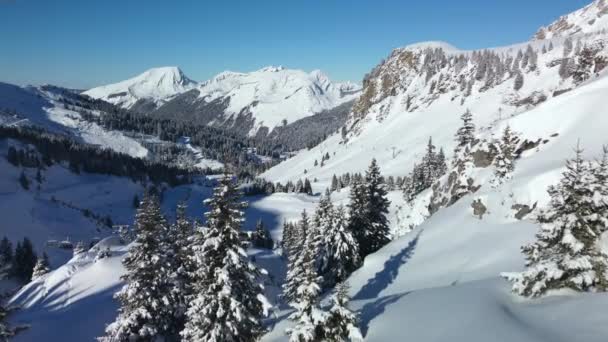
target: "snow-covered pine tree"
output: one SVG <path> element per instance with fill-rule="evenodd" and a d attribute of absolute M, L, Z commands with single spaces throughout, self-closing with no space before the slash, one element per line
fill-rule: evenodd
<path fill-rule="evenodd" d="M 421 167 L 422 167 L 422 185 L 425 189 L 431 186 L 436 177 L 437 164 L 436 166 L 437 156 L 435 150 L 436 148 L 432 141 L 432 137 L 430 137 L 427 145 L 427 149 L 422 161 Z"/>
<path fill-rule="evenodd" d="M 8 270 L 12 267 L 13 259 L 14 257 L 12 244 L 9 239 L 5 236 L 0 242 L 0 274 L 1 274 Z"/>
<path fill-rule="evenodd" d="M 382 183 L 382 177 L 376 159 L 373 159 L 365 175 L 365 193 L 367 210 L 365 210 L 367 217 L 367 225 L 365 228 L 365 237 L 363 242 L 359 244 L 362 259 L 366 256 L 378 250 L 390 242 L 390 229 L 388 223 L 387 215 L 389 211 L 390 202 L 387 198 L 387 192 Z"/>
<path fill-rule="evenodd" d="M 495 175 L 498 182 L 500 183 L 509 178 L 514 169 L 514 162 L 516 155 L 517 142 L 519 141 L 517 136 L 511 129 L 509 125 L 507 125 L 503 132 L 502 136 L 499 141 L 495 142 L 494 144 L 497 154 L 494 160 L 495 168 Z"/>
<path fill-rule="evenodd" d="M 295 327 L 286 331 L 290 337 L 289 342 L 304 342 L 321 341 L 319 331 L 319 323 L 324 320 L 325 313 L 319 308 L 319 295 L 321 291 L 320 283 L 322 282 L 322 277 L 319 277 L 317 273 L 316 260 L 317 244 L 306 242 L 303 247 L 300 258 L 299 265 L 300 272 L 292 279 L 292 285 L 295 289 L 295 294 L 293 300 L 290 304 L 296 311 L 289 318 L 295 322 Z"/>
<path fill-rule="evenodd" d="M 134 227 L 136 236 L 135 242 L 122 262 L 126 270 L 126 274 L 122 278 L 126 284 L 115 296 L 120 303 L 119 314 L 115 321 L 106 328 L 106 335 L 98 339 L 103 342 L 128 341 L 150 341 L 160 338 L 171 336 L 178 332 L 169 331 L 173 324 L 174 315 L 171 278 L 167 260 L 164 241 L 167 228 L 167 224 L 162 214 L 158 200 L 155 196 L 149 194 L 144 197 L 136 214 Z"/>
<path fill-rule="evenodd" d="M 186 314 L 187 319 L 185 327 L 181 334 L 184 341 L 208 342 L 233 341 L 254 341 L 262 334 L 263 330 L 260 320 L 263 314 L 262 287 L 257 281 L 258 269 L 250 262 L 239 238 L 246 203 L 240 201 L 241 196 L 230 177 L 225 176 L 220 181 L 211 198 L 205 201 L 210 210 L 206 213 L 207 223 L 205 229 L 201 227 L 192 245 L 194 259 L 197 269 L 192 275 L 194 280 L 194 295 Z"/>
<path fill-rule="evenodd" d="M 309 181 L 307 177 L 304 182 L 304 187 L 303 192 L 309 195 L 312 195 L 313 193 L 310 181 Z"/>
<path fill-rule="evenodd" d="M 359 248 L 359 251 L 362 261 L 364 257 L 361 250 L 361 246 L 366 242 L 366 233 L 369 226 L 369 217 L 367 213 L 368 209 L 368 202 L 365 185 L 356 177 L 352 181 L 349 198 L 348 211 L 349 215 L 348 228 L 353 234 Z"/>
<path fill-rule="evenodd" d="M 331 342 L 358 341 L 364 341 L 360 330 L 358 327 L 358 316 L 347 307 L 349 300 L 348 293 L 349 287 L 347 282 L 337 284 L 335 292 L 332 298 L 332 305 L 320 325 L 320 329 L 323 335 L 323 341 Z"/>
<path fill-rule="evenodd" d="M 604 146 L 602 158 L 593 164 L 592 168 L 593 180 L 594 199 L 593 203 L 594 211 L 598 213 L 598 215 L 603 222 L 603 231 L 608 230 L 608 146 Z"/>
<path fill-rule="evenodd" d="M 473 116 L 470 110 L 468 109 L 461 115 L 461 119 L 463 123 L 461 127 L 457 130 L 456 137 L 456 141 L 457 143 L 455 151 L 457 152 L 466 146 L 472 144 L 475 138 L 475 126 L 473 122 Z"/>
<path fill-rule="evenodd" d="M 598 244 L 602 231 L 605 230 L 605 218 L 601 218 L 595 210 L 594 204 L 593 177 L 589 164 L 582 158 L 582 149 L 576 148 L 576 157 L 566 162 L 566 170 L 558 185 L 550 187 L 548 191 L 551 198 L 550 207 L 538 216 L 543 226 L 537 236 L 537 241 L 521 248 L 527 259 L 526 270 L 520 273 L 503 273 L 503 276 L 513 283 L 513 291 L 521 296 L 532 297 L 541 296 L 548 291 L 567 288 L 578 291 L 605 291 L 608 285 L 608 256 L 599 249 Z"/>
<path fill-rule="evenodd" d="M 334 224 L 334 210 L 329 189 L 326 189 L 325 195 L 320 200 L 314 215 L 312 225 L 307 237 L 307 243 L 311 244 L 315 244 L 317 252 L 315 254 L 316 264 L 319 274 L 323 275 L 327 272 L 330 252 L 328 246 L 326 245 L 325 234 L 332 229 L 332 225 Z"/>
<path fill-rule="evenodd" d="M 335 174 L 334 174 L 332 178 L 331 187 L 331 191 L 335 191 L 338 190 L 338 180 Z"/>
<path fill-rule="evenodd" d="M 165 241 L 172 286 L 172 294 L 174 309 L 174 319 L 172 323 L 171 331 L 179 332 L 183 329 L 185 322 L 185 316 L 188 306 L 188 302 L 192 294 L 192 288 L 193 282 L 191 274 L 196 269 L 190 269 L 191 264 L 192 252 L 189 240 L 193 233 L 193 225 L 188 219 L 186 214 L 187 206 L 183 201 L 177 204 L 176 213 L 176 221 L 170 225 L 166 235 Z"/>
<path fill-rule="evenodd" d="M 47 253 L 43 253 L 43 256 L 38 258 L 38 259 L 32 273 L 32 278 L 33 280 L 38 278 L 50 272 L 50 265 Z"/>
<path fill-rule="evenodd" d="M 337 283 L 344 281 L 354 270 L 360 266 L 360 261 L 359 248 L 357 242 L 354 237 L 352 231 L 350 231 L 344 207 L 340 206 L 334 210 L 333 218 L 333 223 L 329 226 L 327 231 L 323 231 L 324 246 L 326 246 L 328 253 L 328 260 L 326 269 L 322 274 L 325 286 L 332 286 Z"/>
<path fill-rule="evenodd" d="M 292 238 L 289 244 L 287 271 L 285 282 L 282 286 L 283 293 L 282 296 L 285 302 L 290 303 L 296 300 L 297 290 L 299 278 L 303 271 L 303 250 L 305 249 L 307 238 L 310 232 L 310 221 L 306 210 L 304 210 L 301 215 L 301 219 L 297 225 L 293 226 L 295 229 L 291 234 Z"/>
<path fill-rule="evenodd" d="M 9 338 L 13 337 L 13 333 L 9 328 L 4 321 L 7 315 L 7 311 L 0 303 L 0 341 L 3 341 L 8 342 Z"/>

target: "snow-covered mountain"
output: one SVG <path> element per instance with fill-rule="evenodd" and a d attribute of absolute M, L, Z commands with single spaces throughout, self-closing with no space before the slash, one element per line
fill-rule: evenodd
<path fill-rule="evenodd" d="M 146 113 L 156 117 L 173 118 L 221 127 L 227 127 L 246 134 L 255 134 L 263 126 L 270 131 L 277 126 L 291 123 L 318 113 L 332 109 L 357 98 L 361 87 L 351 82 L 333 82 L 318 69 L 309 73 L 280 67 L 270 66 L 248 73 L 242 73 L 226 71 L 205 82 L 198 84 L 186 77 L 178 67 L 170 67 L 151 69 L 129 80 L 88 90 L 82 93 L 96 99 L 101 99 L 122 107 Z"/>
<path fill-rule="evenodd" d="M 108 148 L 118 152 L 141 158 L 148 155 L 148 150 L 134 139 L 119 131 L 105 129 L 99 125 L 88 121 L 83 118 L 77 109 L 77 104 L 69 108 L 63 101 L 75 95 L 68 90 L 48 85 L 36 87 L 31 86 L 23 87 L 5 83 L 0 83 L 0 124 L 12 126 L 21 125 L 33 125 L 52 132 L 67 135 L 81 142 Z M 93 115 L 100 115 L 100 111 L 94 111 Z"/>
<path fill-rule="evenodd" d="M 461 114 L 469 109 L 473 114 L 479 149 L 501 135 L 506 125 L 516 132 L 524 148 L 516 161 L 512 178 L 496 184 L 492 158 L 475 162 L 467 175 L 473 183 L 468 193 L 453 203 L 442 205 L 429 212 L 429 203 L 438 196 L 451 196 L 440 186 L 455 178 L 453 168 L 432 188 L 421 193 L 411 202 L 406 202 L 400 189 L 390 192 L 390 224 L 395 237 L 389 245 L 366 258 L 364 265 L 349 278 L 352 308 L 358 312 L 365 341 L 391 341 L 406 338 L 418 341 L 515 341 L 534 342 L 571 341 L 604 341 L 608 335 L 605 293 L 580 294 L 566 291 L 530 301 L 511 294 L 509 283 L 500 278 L 500 272 L 521 270 L 525 263 L 519 247 L 532 240 L 539 227 L 534 215 L 549 203 L 548 186 L 556 184 L 579 139 L 585 149 L 584 158 L 592 160 L 601 156 L 608 119 L 604 112 L 608 85 L 608 47 L 607 22 L 597 19 L 593 31 L 577 30 L 545 29 L 545 38 L 510 46 L 476 51 L 463 51 L 443 42 L 427 42 L 396 49 L 366 76 L 344 132 L 334 134 L 315 148 L 304 150 L 261 175 L 268 180 L 283 183 L 309 177 L 316 193 L 331 185 L 331 176 L 364 171 L 375 157 L 384 176 L 406 176 L 421 159 L 429 139 L 445 150 L 450 165 L 455 145 L 454 136 L 461 123 Z M 55 328 L 56 322 L 68 322 L 74 327 L 70 341 L 93 339 L 112 318 L 116 305 L 110 297 L 121 285 L 123 247 L 108 239 L 101 244 L 112 249 L 114 256 L 98 262 L 91 253 L 74 259 L 56 271 L 26 286 L 10 302 L 25 307 L 12 318 L 13 323 L 31 323 L 33 327 L 16 337 L 16 341 L 67 338 Z M 155 114 L 170 115 L 193 108 L 210 123 L 239 115 L 251 121 L 245 127 L 274 126 L 301 116 L 285 117 L 281 110 L 319 108 L 358 89 L 350 85 L 330 85 L 317 73 L 296 72 L 278 68 L 267 68 L 248 74 L 224 73 L 166 102 Z M 318 197 L 291 193 L 252 198 L 245 225 L 252 226 L 255 219 L 262 218 L 276 240 L 281 238 L 283 220 L 295 220 L 302 209 L 311 212 Z M 269 331 L 263 341 L 287 341 L 285 329 L 293 325 L 287 318 L 290 311 L 283 306 L 268 322 Z M 185 187 L 166 195 L 172 207 L 176 199 L 188 195 L 194 209 L 209 190 Z M 256 257 L 280 283 L 285 270 L 280 258 L 274 254 Z M 599 1 L 575 13 L 578 19 L 593 12 L 596 17 L 605 2 Z M 331 195 L 336 204 L 348 204 L 348 187 Z M 93 322 L 87 313 L 98 308 L 100 313 Z M 570 46 L 568 36 L 580 41 L 579 47 Z M 607 252 L 608 239 L 605 235 L 602 245 Z M 209 114 L 220 108 L 221 116 Z M 521 207 L 531 211 L 522 216 Z M 15 182 L 17 170 L 10 174 Z"/>
<path fill-rule="evenodd" d="M 265 127 L 270 131 L 277 126 L 292 123 L 300 119 L 311 116 L 322 111 L 334 108 L 346 102 L 356 99 L 361 87 L 350 82 L 334 83 L 318 69 L 309 73 L 303 71 L 271 66 L 250 73 L 224 72 L 199 85 L 193 90 L 176 97 L 157 110 L 152 115 L 168 117 L 177 117 L 183 120 L 189 120 L 212 125 L 238 129 L 244 133 L 255 134 L 261 127 Z"/>
<path fill-rule="evenodd" d="M 240 73 L 226 72 L 201 85 L 198 89 L 200 93 L 199 97 L 209 101 L 221 98 L 228 99 L 229 102 L 225 114 L 226 116 L 237 115 L 246 111 L 251 113 L 256 122 L 256 127 L 263 126 L 273 128 L 284 121 L 290 123 L 323 110 L 334 108 L 342 103 L 353 99 L 357 96 L 359 87 L 352 83 L 333 83 L 322 71 L 316 70 L 308 74 L 300 70 L 294 70 L 270 66 L 248 74 Z"/>
<path fill-rule="evenodd" d="M 534 39 L 539 40 L 571 36 L 583 33 L 590 33 L 605 30 L 608 26 L 608 2 L 605 0 L 596 0 L 590 4 L 581 9 L 567 15 L 560 17 L 559 19 L 547 26 L 541 27 L 534 36 Z"/>
<path fill-rule="evenodd" d="M 173 96 L 189 90 L 195 87 L 196 83 L 185 76 L 183 72 L 177 67 L 160 67 L 147 70 L 139 75 L 124 81 L 118 83 L 106 85 L 90 89 L 82 93 L 96 99 L 101 99 L 119 106 L 130 109 L 153 109 L 158 107 Z"/>

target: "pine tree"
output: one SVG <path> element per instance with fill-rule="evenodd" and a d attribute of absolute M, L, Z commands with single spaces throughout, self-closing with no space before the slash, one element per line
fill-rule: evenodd
<path fill-rule="evenodd" d="M 50 266 L 47 254 L 43 252 L 43 257 L 38 259 L 33 270 L 32 277 L 32 279 L 36 279 L 50 272 Z"/>
<path fill-rule="evenodd" d="M 313 223 L 308 234 L 307 239 L 307 244 L 314 244 L 316 251 L 315 256 L 317 269 L 321 275 L 325 274 L 329 265 L 329 256 L 330 252 L 328 247 L 324 238 L 327 232 L 331 230 L 334 223 L 334 208 L 331 199 L 329 189 L 326 189 L 325 195 L 321 197 L 313 218 Z"/>
<path fill-rule="evenodd" d="M 307 241 L 310 231 L 310 223 L 306 209 L 301 213 L 301 218 L 298 224 L 292 227 L 297 229 L 292 230 L 289 242 L 287 272 L 285 281 L 282 287 L 283 292 L 282 297 L 288 304 L 296 300 L 298 283 L 300 275 L 303 273 L 303 251 L 306 247 Z"/>
<path fill-rule="evenodd" d="M 258 269 L 250 262 L 239 238 L 241 227 L 243 220 L 245 203 L 240 201 L 241 196 L 230 177 L 224 176 L 215 189 L 212 198 L 205 201 L 210 210 L 206 213 L 207 223 L 205 228 L 197 232 L 198 237 L 192 247 L 197 270 L 193 275 L 195 296 L 191 301 L 187 313 L 187 322 L 181 334 L 184 341 L 254 341 L 262 334 L 263 330 L 260 320 L 263 313 L 263 305 L 260 299 L 263 295 L 261 286 L 257 283 Z"/>
<path fill-rule="evenodd" d="M 359 241 L 360 252 L 363 259 L 366 256 L 377 251 L 390 241 L 390 229 L 388 223 L 387 215 L 389 211 L 390 202 L 387 198 L 387 192 L 383 185 L 379 168 L 375 159 L 373 159 L 365 175 L 365 187 L 366 209 L 364 212 L 367 216 L 367 224 L 365 227 L 365 236 L 364 241 Z"/>
<path fill-rule="evenodd" d="M 524 83 L 524 77 L 522 72 L 518 72 L 515 77 L 514 82 L 514 87 L 513 85 L 515 91 L 518 91 L 523 87 Z"/>
<path fill-rule="evenodd" d="M 122 262 L 126 270 L 126 274 L 122 278 L 125 283 L 123 287 L 115 296 L 120 303 L 119 314 L 115 321 L 106 328 L 106 335 L 98 339 L 105 342 L 124 341 L 148 341 L 174 336 L 176 332 L 170 330 L 174 321 L 174 300 L 171 296 L 172 289 L 170 269 L 165 248 L 167 224 L 162 214 L 158 200 L 155 196 L 148 194 L 142 201 L 135 218 L 135 242 Z"/>
<path fill-rule="evenodd" d="M 320 341 L 319 330 L 319 324 L 324 315 L 323 311 L 319 308 L 319 297 L 321 290 L 320 284 L 323 279 L 318 276 L 315 258 L 317 246 L 313 243 L 307 241 L 304 245 L 301 253 L 299 265 L 300 271 L 292 280 L 295 293 L 293 300 L 290 304 L 297 311 L 290 316 L 291 320 L 295 322 L 295 327 L 286 331 L 290 338 L 290 342 L 299 342 Z"/>
<path fill-rule="evenodd" d="M 521 248 L 527 259 L 526 270 L 520 273 L 506 273 L 502 275 L 513 283 L 513 291 L 522 296 L 531 297 L 541 296 L 550 290 L 567 288 L 579 291 L 605 291 L 608 285 L 608 275 L 606 271 L 608 264 L 608 256 L 597 248 L 601 233 L 606 229 L 606 219 L 599 217 L 594 204 L 593 176 L 589 165 L 582 157 L 582 149 L 576 148 L 576 157 L 566 162 L 566 170 L 558 185 L 550 187 L 548 191 L 551 198 L 550 207 L 539 215 L 539 220 L 543 225 L 537 236 L 537 241 Z"/>
<path fill-rule="evenodd" d="M 22 240 L 22 242 L 17 244 L 15 251 L 13 273 L 20 279 L 25 282 L 29 282 L 31 280 L 33 271 L 37 261 L 37 256 L 34 251 L 33 246 L 30 240 L 27 237 Z"/>
<path fill-rule="evenodd" d="M 331 187 L 331 191 L 335 191 L 338 190 L 338 180 L 335 174 L 334 174 L 332 178 Z"/>
<path fill-rule="evenodd" d="M 361 250 L 362 246 L 366 241 L 367 231 L 370 225 L 369 218 L 367 214 L 368 208 L 368 199 L 366 193 L 366 187 L 357 177 L 351 185 L 350 196 L 350 200 L 348 206 L 349 217 L 348 226 L 348 230 L 351 231 L 359 247 L 360 258 L 362 261 L 365 256 Z"/>
<path fill-rule="evenodd" d="M 458 130 L 456 134 L 456 139 L 457 143 L 455 152 L 459 151 L 463 148 L 473 143 L 475 138 L 475 126 L 473 122 L 473 116 L 470 110 L 467 109 L 462 115 L 461 118 L 463 124 Z"/>
<path fill-rule="evenodd" d="M 29 190 L 29 187 L 30 183 L 23 170 L 20 174 L 19 179 L 20 184 L 24 190 Z"/>
<path fill-rule="evenodd" d="M 191 294 L 192 279 L 190 275 L 194 270 L 187 267 L 193 264 L 189 263 L 192 256 L 189 239 L 193 232 L 193 225 L 188 219 L 186 213 L 187 207 L 186 203 L 182 202 L 177 204 L 176 213 L 176 221 L 169 226 L 164 243 L 164 248 L 167 253 L 168 263 L 171 281 L 173 304 L 175 308 L 172 326 L 169 330 L 174 333 L 182 331 L 185 323 L 185 316 L 188 305 L 188 301 Z"/>
<path fill-rule="evenodd" d="M 498 181 L 501 182 L 509 178 L 514 169 L 514 161 L 516 156 L 515 152 L 517 147 L 518 139 L 516 133 L 515 135 L 508 124 L 504 130 L 500 141 L 495 143 L 494 146 L 497 151 L 497 154 L 494 160 L 495 168 L 495 175 Z"/>
<path fill-rule="evenodd" d="M 313 193 L 310 181 L 309 181 L 307 177 L 304 182 L 304 193 L 309 194 L 307 195 L 312 195 Z"/>
<path fill-rule="evenodd" d="M 322 322 L 320 324 L 320 329 L 323 335 L 323 341 L 332 342 L 359 341 L 364 341 L 361 332 L 358 327 L 358 316 L 347 307 L 349 299 L 348 294 L 349 287 L 347 283 L 343 282 L 338 284 L 336 287 L 336 291 L 332 299 L 332 306 Z"/>
<path fill-rule="evenodd" d="M 6 309 L 0 304 L 0 341 L 3 341 L 8 342 L 10 338 L 14 336 L 14 334 L 4 322 L 5 319 L 7 315 L 8 314 Z"/>
<path fill-rule="evenodd" d="M 12 244 L 5 235 L 1 241 L 0 239 L 0 273 L 4 270 L 11 267 L 13 262 L 13 251 Z"/>
<path fill-rule="evenodd" d="M 360 266 L 360 261 L 359 248 L 357 242 L 354 237 L 352 231 L 350 231 L 344 207 L 340 206 L 334 210 L 332 217 L 333 222 L 323 234 L 324 244 L 328 251 L 328 260 L 326 270 L 322 274 L 326 285 L 331 286 L 345 280 L 354 270 Z"/>

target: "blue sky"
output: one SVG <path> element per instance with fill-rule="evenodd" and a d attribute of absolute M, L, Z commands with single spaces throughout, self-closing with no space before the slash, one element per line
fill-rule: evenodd
<path fill-rule="evenodd" d="M 592 0 L 437 0 L 433 1 L 381 0 L 239 0 L 203 1 L 161 0 L 0 0 L 0 81 L 21 84 L 49 83 L 82 88 L 123 80 L 152 67 L 178 65 L 190 77 L 201 82 L 224 70 L 251 71 L 267 65 L 278 65 L 307 70 L 321 69 L 333 79 L 358 81 L 395 47 L 426 40 L 442 40 L 464 49 L 484 48 L 525 41 L 541 26 L 585 5 Z"/>

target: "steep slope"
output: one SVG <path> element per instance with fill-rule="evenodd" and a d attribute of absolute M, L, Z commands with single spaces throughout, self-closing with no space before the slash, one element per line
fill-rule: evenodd
<path fill-rule="evenodd" d="M 51 86 L 31 87 L 24 88 L 0 82 L 0 124 L 9 125 L 33 125 L 52 132 L 70 136 L 84 143 L 106 147 L 119 152 L 142 158 L 148 155 L 148 150 L 135 140 L 118 131 L 105 129 L 97 124 L 85 120 L 78 111 L 68 107 L 63 100 L 75 94 L 64 89 Z M 97 111 L 94 115 L 101 115 Z"/>
<path fill-rule="evenodd" d="M 189 90 L 195 87 L 196 83 L 185 76 L 181 70 L 177 67 L 161 67 L 147 70 L 141 74 L 130 79 L 117 83 L 98 87 L 87 90 L 84 94 L 96 99 L 101 99 L 125 108 L 144 111 L 155 109 L 174 96 Z"/>
<path fill-rule="evenodd" d="M 299 70 L 286 69 L 282 67 L 268 67 L 249 73 L 224 72 L 210 80 L 201 84 L 195 89 L 176 97 L 151 114 L 158 117 L 168 117 L 231 128 L 246 134 L 255 135 L 261 127 L 265 127 L 270 131 L 277 126 L 288 124 L 355 99 L 359 93 L 359 87 L 351 83 L 334 83 L 325 75 L 318 70 L 309 73 Z"/>
<path fill-rule="evenodd" d="M 608 302 L 608 294 L 579 294 L 563 291 L 550 297 L 529 301 L 511 294 L 508 282 L 498 277 L 501 272 L 522 270 L 525 264 L 519 247 L 533 240 L 539 226 L 534 220 L 534 214 L 522 220 L 517 219 L 514 204 L 545 207 L 548 202 L 547 187 L 557 182 L 564 167 L 564 161 L 573 155 L 572 147 L 580 140 L 585 150 L 584 157 L 591 160 L 601 157 L 603 144 L 608 142 L 604 133 L 608 120 L 602 109 L 608 87 L 608 76 L 604 75 L 593 81 L 557 98 L 553 98 L 535 108 L 501 120 L 490 127 L 484 126 L 478 134 L 479 139 L 493 139 L 508 125 L 524 139 L 531 141 L 545 141 L 536 148 L 526 151 L 516 163 L 513 178 L 500 186 L 493 183 L 493 166 L 475 169 L 475 182 L 481 186 L 479 190 L 462 198 L 452 206 L 440 210 L 412 231 L 366 259 L 363 266 L 350 277 L 352 307 L 360 313 L 361 325 L 366 341 L 383 341 L 398 340 L 404 336 L 419 341 L 568 341 L 602 341 L 608 333 L 608 328 L 602 322 L 608 318 L 603 308 Z M 405 220 L 414 211 L 428 203 L 429 190 L 411 205 L 393 197 L 392 207 L 401 207 L 402 216 Z M 287 341 L 284 331 L 292 323 L 280 318 L 266 341 Z M 359 158 L 381 156 L 389 151 L 371 149 L 359 152 Z M 472 202 L 480 200 L 487 210 L 481 218 L 473 212 Z M 338 150 L 325 167 L 336 168 L 333 159 L 348 151 Z M 389 127 L 397 121 L 384 121 Z M 393 220 L 392 229 L 400 229 Z M 277 317 L 285 317 L 287 313 L 281 312 Z M 420 141 L 418 148 L 422 149 L 424 141 Z M 425 327 L 411 330 L 406 327 Z M 423 126 L 415 126 L 414 132 Z M 434 120 L 428 117 L 427 124 Z"/>
<path fill-rule="evenodd" d="M 544 103 L 560 97 L 569 91 L 595 79 L 604 72 L 608 54 L 608 35 L 598 33 L 581 39 L 587 47 L 565 53 L 564 40 L 539 41 L 480 51 L 460 51 L 443 43 L 422 43 L 398 49 L 366 76 L 362 94 L 353 107 L 346 135 L 336 134 L 314 148 L 303 152 L 266 172 L 262 177 L 283 183 L 305 177 L 319 180 L 314 186 L 318 192 L 328 186 L 333 174 L 339 175 L 348 172 L 363 172 L 372 158 L 376 158 L 387 176 L 404 176 L 410 172 L 414 164 L 420 160 L 430 136 L 436 146 L 443 147 L 449 158 L 454 146 L 454 134 L 461 124 L 460 115 L 468 109 L 472 111 L 476 126 L 484 132 L 506 119 L 520 115 Z M 323 155 L 328 155 L 329 159 L 321 163 Z"/>
<path fill-rule="evenodd" d="M 556 21 L 545 27 L 540 28 L 538 32 L 533 37 L 538 40 L 549 39 L 559 37 L 566 37 L 573 36 L 578 34 L 591 33 L 607 29 L 608 23 L 608 2 L 605 0 L 596 0 L 587 6 L 581 9 L 567 15 L 561 17 Z"/>

